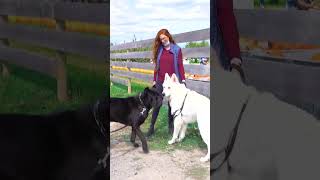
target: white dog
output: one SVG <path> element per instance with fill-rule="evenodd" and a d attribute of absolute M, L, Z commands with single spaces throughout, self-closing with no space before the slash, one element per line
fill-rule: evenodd
<path fill-rule="evenodd" d="M 234 128 L 244 103 L 247 102 L 247 105 L 243 112 L 240 123 L 233 150 L 229 158 L 229 162 L 233 170 L 228 172 L 226 162 L 217 172 L 213 174 L 213 179 L 244 180 L 283 180 L 320 179 L 320 170 L 319 166 L 320 160 L 320 146 L 319 142 L 320 136 L 320 122 L 316 118 L 304 111 L 294 106 L 281 101 L 271 94 L 264 92 L 259 92 L 254 88 L 246 85 L 242 83 L 240 78 L 236 73 L 232 73 L 216 68 L 215 73 L 213 93 L 214 119 L 213 138 L 213 152 L 217 152 L 228 144 L 232 128 Z M 211 160 L 214 163 L 216 159 Z"/>
<path fill-rule="evenodd" d="M 203 141 L 207 144 L 208 152 L 206 156 L 201 158 L 200 161 L 204 162 L 210 160 L 210 100 L 206 97 L 194 91 L 189 90 L 184 84 L 180 84 L 176 75 L 174 73 L 171 78 L 167 73 L 165 76 L 165 80 L 163 84 L 163 94 L 167 97 L 169 97 L 169 101 L 171 108 L 171 113 L 174 117 L 174 131 L 172 139 L 167 143 L 171 144 L 182 141 L 185 136 L 186 129 L 189 123 L 197 122 L 200 132 Z"/>

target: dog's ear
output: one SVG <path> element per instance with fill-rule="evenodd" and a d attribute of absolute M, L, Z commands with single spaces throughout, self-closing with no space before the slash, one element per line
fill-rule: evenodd
<path fill-rule="evenodd" d="M 176 75 L 173 73 L 171 77 L 172 82 L 176 82 L 174 83 L 178 82 L 179 82 L 179 81 Z"/>
<path fill-rule="evenodd" d="M 170 78 L 171 77 L 167 74 L 169 73 L 165 73 L 165 81 L 169 80 Z"/>

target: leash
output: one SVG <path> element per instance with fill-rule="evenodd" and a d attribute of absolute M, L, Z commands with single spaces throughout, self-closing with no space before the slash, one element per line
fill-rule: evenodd
<path fill-rule="evenodd" d="M 228 161 L 234 146 L 234 144 L 236 140 L 237 134 L 239 127 L 240 122 L 242 118 L 242 116 L 245 110 L 250 98 L 250 96 L 249 95 L 242 107 L 236 123 L 231 133 L 226 147 L 217 152 L 210 156 L 213 156 L 209 158 L 211 159 L 210 161 L 212 160 L 220 154 L 224 152 L 225 154 L 225 156 L 222 162 L 217 168 L 212 168 L 214 169 L 210 170 L 210 174 L 214 173 L 215 172 L 220 169 L 225 162 L 227 162 L 228 167 L 228 171 L 232 170 L 231 169 L 231 167 Z"/>
<path fill-rule="evenodd" d="M 128 126 L 126 125 L 124 125 L 124 126 L 118 129 L 112 131 L 109 133 L 113 133 L 118 131 Z"/>
<path fill-rule="evenodd" d="M 241 66 L 235 64 L 231 64 L 230 70 L 231 72 L 233 68 L 234 69 L 238 71 L 240 75 L 241 79 L 244 84 L 247 84 L 247 81 L 243 70 Z"/>
<path fill-rule="evenodd" d="M 106 130 L 105 129 L 101 122 L 100 122 L 98 117 L 97 112 L 99 109 L 100 102 L 98 99 L 93 108 L 93 115 L 96 123 L 100 130 L 100 131 L 106 140 L 107 140 Z M 95 168 L 95 171 L 97 171 L 101 169 L 106 169 L 107 167 L 107 160 L 109 156 L 109 151 L 108 149 L 103 158 L 99 158 L 97 162 L 97 164 Z M 109 143 L 108 141 L 107 144 Z"/>
<path fill-rule="evenodd" d="M 181 114 L 182 116 L 182 112 L 185 102 L 187 96 L 190 91 L 187 91 L 186 95 L 185 95 L 183 103 L 180 109 L 176 110 L 173 114 L 173 116 L 174 114 L 173 119 L 177 117 L 177 116 Z M 177 114 L 176 114 L 179 110 L 181 112 Z"/>
<path fill-rule="evenodd" d="M 99 107 L 100 101 L 98 100 L 95 104 L 93 110 L 93 115 L 96 123 L 99 128 L 102 135 L 106 138 L 107 138 L 106 133 L 106 131 L 104 127 L 99 120 L 97 113 Z"/>

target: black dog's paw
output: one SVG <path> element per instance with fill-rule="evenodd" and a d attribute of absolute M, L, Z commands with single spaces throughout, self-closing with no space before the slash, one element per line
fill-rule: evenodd
<path fill-rule="evenodd" d="M 139 144 L 137 143 L 133 143 L 133 145 L 135 148 L 139 147 Z"/>

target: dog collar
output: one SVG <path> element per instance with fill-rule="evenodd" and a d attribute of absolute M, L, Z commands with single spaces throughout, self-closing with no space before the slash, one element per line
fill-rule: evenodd
<path fill-rule="evenodd" d="M 142 111 L 140 113 L 142 116 L 146 110 L 146 107 L 141 99 L 141 93 L 139 93 L 139 98 L 140 102 L 143 107 Z"/>
<path fill-rule="evenodd" d="M 99 107 L 100 101 L 98 100 L 95 104 L 93 108 L 93 114 L 95 121 L 97 125 L 100 130 L 100 131 L 105 138 L 107 137 L 106 135 L 106 131 L 105 129 L 99 120 L 97 113 Z"/>

